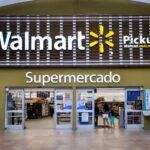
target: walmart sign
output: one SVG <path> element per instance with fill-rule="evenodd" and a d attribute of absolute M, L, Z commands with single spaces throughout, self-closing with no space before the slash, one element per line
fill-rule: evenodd
<path fill-rule="evenodd" d="M 58 17 L 44 16 L 21 16 L 19 17 L 0 17 L 0 66 L 36 66 L 57 66 L 61 65 L 70 66 L 124 66 L 140 66 L 150 66 L 150 39 L 149 16 L 62 16 Z"/>

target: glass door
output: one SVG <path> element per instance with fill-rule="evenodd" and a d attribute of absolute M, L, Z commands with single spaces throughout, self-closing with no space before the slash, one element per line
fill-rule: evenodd
<path fill-rule="evenodd" d="M 72 129 L 72 101 L 73 97 L 72 94 L 72 90 L 70 89 L 56 89 L 55 92 L 55 123 L 56 129 L 66 129 L 64 128 L 69 129 L 69 128 Z"/>
<path fill-rule="evenodd" d="M 142 128 L 143 126 L 143 118 L 142 114 L 143 100 L 143 94 L 141 90 L 139 89 L 126 89 L 126 101 L 125 103 L 126 107 L 125 105 L 126 111 L 126 118 L 125 120 L 126 128 L 131 128 L 135 129 L 138 128 Z"/>
<path fill-rule="evenodd" d="M 20 89 L 8 89 L 6 92 L 6 101 L 5 122 L 5 128 L 10 129 L 24 129 L 25 123 L 24 118 L 25 120 L 24 111 L 24 91 Z"/>
<path fill-rule="evenodd" d="M 94 90 L 92 89 L 77 89 L 77 97 L 76 95 L 77 99 L 76 98 L 77 105 L 76 103 L 77 109 L 76 107 L 77 111 L 77 126 L 78 130 L 80 128 L 94 128 Z"/>

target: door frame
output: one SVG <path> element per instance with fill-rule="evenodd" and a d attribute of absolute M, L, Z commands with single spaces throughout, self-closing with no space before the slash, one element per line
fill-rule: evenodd
<path fill-rule="evenodd" d="M 25 96 L 25 92 L 29 92 L 27 91 L 34 92 L 46 92 L 44 91 L 48 92 L 46 91 L 50 92 L 54 92 L 54 99 L 55 97 L 55 88 L 51 87 L 24 87 L 24 98 Z M 49 129 L 55 129 L 55 113 L 53 113 L 53 121 L 54 119 L 53 127 Z M 25 128 L 26 126 L 26 117 L 25 119 Z M 25 105 L 25 99 L 24 101 L 24 107 Z M 55 105 L 55 99 L 54 101 L 54 105 Z M 54 107 L 55 107 L 56 106 L 54 106 Z M 24 110 L 25 110 L 25 109 L 24 108 Z M 28 127 L 27 128 L 28 130 Z"/>
<path fill-rule="evenodd" d="M 71 88 L 55 88 L 54 93 L 54 111 L 55 109 L 54 115 L 55 129 L 72 129 L 73 125 L 73 89 Z M 72 109 L 70 110 L 61 110 L 57 111 L 57 101 L 56 100 L 57 92 L 60 91 L 59 94 L 60 92 L 63 96 L 64 98 L 64 93 L 62 92 L 66 91 L 71 92 L 71 101 Z M 57 112 L 64 113 L 62 112 L 70 113 L 71 121 L 69 125 L 58 125 L 57 122 Z"/>
<path fill-rule="evenodd" d="M 142 129 L 144 126 L 144 119 L 142 114 L 143 106 L 143 99 L 144 101 L 143 96 L 143 88 L 142 90 L 139 88 L 126 88 L 125 91 L 125 128 L 128 129 Z M 142 110 L 128 110 L 127 103 L 127 92 L 129 91 L 140 91 L 141 96 L 142 100 Z M 135 124 L 129 125 L 128 122 L 128 117 L 127 113 L 129 112 L 141 112 L 141 124 Z"/>
<path fill-rule="evenodd" d="M 25 127 L 25 110 L 24 112 L 25 108 L 25 106 L 24 103 L 25 105 L 24 89 L 20 88 L 5 88 L 5 129 L 24 129 Z M 7 110 L 7 103 L 8 105 L 7 95 L 9 91 L 21 91 L 22 93 L 22 110 Z M 19 113 L 23 114 L 21 115 L 22 123 L 19 125 L 8 125 L 8 113 Z"/>
<path fill-rule="evenodd" d="M 95 127 L 94 118 L 95 120 L 94 115 L 95 117 L 94 104 L 94 88 L 82 88 L 78 87 L 76 90 L 76 123 L 77 129 L 94 129 Z M 93 99 L 92 104 L 92 110 L 82 110 L 78 111 L 77 106 L 79 105 L 77 104 L 78 100 L 77 97 L 78 99 L 78 93 L 79 91 L 83 91 L 88 92 L 86 91 L 91 91 L 93 92 L 89 94 L 91 94 Z M 87 113 L 92 112 L 92 124 L 90 125 L 81 125 L 78 123 L 78 119 L 79 115 L 78 117 L 78 112 L 83 112 L 84 114 L 84 112 Z M 89 93 L 84 93 L 87 94 Z"/>

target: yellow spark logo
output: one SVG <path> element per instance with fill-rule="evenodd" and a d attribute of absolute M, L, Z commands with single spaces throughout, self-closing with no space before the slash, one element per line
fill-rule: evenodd
<path fill-rule="evenodd" d="M 92 42 L 91 42 L 89 46 L 92 47 L 93 47 L 99 43 L 99 36 L 103 36 L 104 34 L 104 27 L 105 26 L 101 25 L 99 27 L 99 35 L 92 31 L 90 32 L 90 36 L 95 37 L 93 38 L 97 38 L 97 40 L 96 40 Z M 114 35 L 114 32 L 113 31 L 109 31 L 105 36 L 105 40 L 106 38 L 105 43 L 106 44 L 110 47 L 114 47 L 114 43 L 106 39 L 109 38 Z M 99 49 L 100 53 L 104 53 L 104 44 L 102 43 L 99 44 Z"/>

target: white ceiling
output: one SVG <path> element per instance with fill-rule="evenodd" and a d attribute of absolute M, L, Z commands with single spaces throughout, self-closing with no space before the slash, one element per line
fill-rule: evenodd
<path fill-rule="evenodd" d="M 30 1 L 33 1 L 31 0 L 0 0 L 0 7 L 14 4 L 19 3 Z"/>
<path fill-rule="evenodd" d="M 104 97 L 104 100 L 107 101 L 115 101 L 120 102 L 125 100 L 125 90 L 121 88 L 104 88 L 106 89 L 101 88 L 97 88 L 97 93 L 95 93 L 95 99 L 99 97 Z"/>
<path fill-rule="evenodd" d="M 150 4 L 150 0 L 131 0 L 133 1 L 146 3 Z"/>

